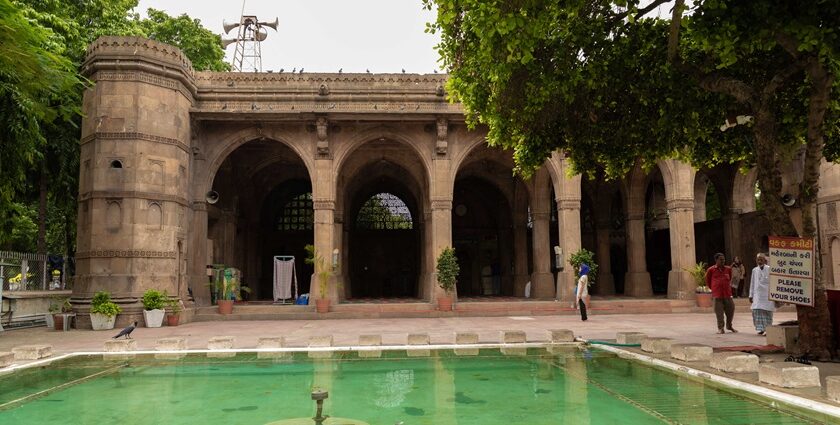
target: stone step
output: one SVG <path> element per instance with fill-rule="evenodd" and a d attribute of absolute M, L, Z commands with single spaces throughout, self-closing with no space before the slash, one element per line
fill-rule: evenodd
<path fill-rule="evenodd" d="M 757 355 L 738 352 L 717 352 L 712 354 L 711 362 L 710 364 L 711 368 L 720 370 L 724 372 L 733 373 L 753 373 L 758 372 L 759 360 Z"/>
<path fill-rule="evenodd" d="M 785 362 L 777 363 L 762 363 L 759 367 L 759 380 L 764 383 L 785 388 L 802 388 L 821 387 L 819 370 L 816 366 L 800 364 L 793 362 Z"/>

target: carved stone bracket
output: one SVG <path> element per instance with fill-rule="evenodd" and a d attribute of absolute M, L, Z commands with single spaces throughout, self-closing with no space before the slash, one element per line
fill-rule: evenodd
<path fill-rule="evenodd" d="M 436 124 L 437 131 L 436 152 L 439 155 L 446 155 L 448 148 L 448 120 L 444 118 L 438 118 Z"/>
<path fill-rule="evenodd" d="M 330 152 L 329 146 L 328 135 L 328 131 L 329 123 L 326 117 L 318 117 L 316 120 L 316 125 L 317 145 L 316 143 L 317 154 L 322 157 L 328 156 Z"/>

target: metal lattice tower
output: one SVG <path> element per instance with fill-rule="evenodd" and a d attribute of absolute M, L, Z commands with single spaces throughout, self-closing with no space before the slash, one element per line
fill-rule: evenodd
<path fill-rule="evenodd" d="M 279 18 L 276 18 L 274 22 L 260 22 L 255 15 L 246 15 L 242 14 L 239 22 L 229 24 L 223 21 L 223 26 L 227 35 L 233 28 L 239 28 L 236 39 L 222 39 L 222 45 L 225 49 L 230 44 L 236 44 L 234 53 L 231 64 L 234 71 L 243 72 L 249 71 L 256 72 L 262 72 L 261 57 L 261 42 L 267 38 L 267 32 L 263 27 L 268 27 L 276 30 L 279 23 Z"/>

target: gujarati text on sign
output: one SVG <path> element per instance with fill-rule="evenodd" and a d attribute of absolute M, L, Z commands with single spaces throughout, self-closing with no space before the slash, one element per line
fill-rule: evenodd
<path fill-rule="evenodd" d="M 813 238 L 802 238 L 780 237 L 770 236 L 769 241 L 769 300 L 810 306 L 814 306 L 814 288 L 813 284 L 814 274 L 813 270 L 814 242 Z"/>

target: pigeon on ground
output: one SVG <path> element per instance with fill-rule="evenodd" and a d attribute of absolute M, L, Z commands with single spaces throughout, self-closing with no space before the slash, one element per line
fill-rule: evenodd
<path fill-rule="evenodd" d="M 122 330 L 117 335 L 112 338 L 116 339 L 124 335 L 127 339 L 131 339 L 130 335 L 136 327 L 138 323 L 138 322 L 134 321 L 132 325 L 130 325 Z"/>

